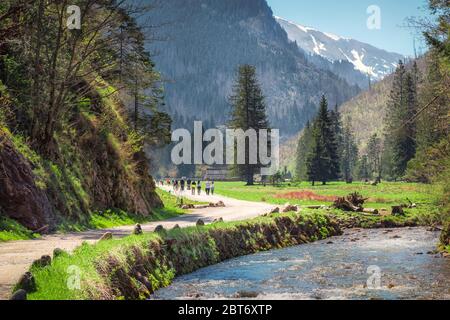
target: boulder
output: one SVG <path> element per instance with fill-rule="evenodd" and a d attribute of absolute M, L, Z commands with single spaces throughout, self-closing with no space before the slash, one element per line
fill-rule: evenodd
<path fill-rule="evenodd" d="M 134 228 L 133 233 L 135 235 L 142 235 L 143 233 L 143 232 L 142 228 L 140 224 L 136 224 Z"/>
<path fill-rule="evenodd" d="M 278 207 L 276 207 L 270 211 L 270 214 L 280 213 L 280 208 Z"/>
<path fill-rule="evenodd" d="M 281 209 L 282 213 L 292 212 L 296 212 L 298 211 L 298 207 L 294 205 L 292 205 L 288 203 Z"/>
<path fill-rule="evenodd" d="M 52 260 L 50 256 L 48 255 L 44 255 L 39 259 L 35 260 L 32 264 L 33 267 L 38 267 L 43 268 L 47 266 L 51 265 L 51 260 Z"/>
<path fill-rule="evenodd" d="M 60 256 L 67 254 L 67 252 L 62 249 L 58 248 L 55 248 L 53 251 L 53 259 L 54 259 Z"/>
<path fill-rule="evenodd" d="M 20 289 L 13 294 L 9 300 L 21 301 L 26 300 L 27 300 L 27 292 L 25 290 L 21 289 Z"/>
<path fill-rule="evenodd" d="M 196 222 L 196 226 L 204 226 L 205 224 L 205 222 L 201 219 L 200 219 Z"/>
<path fill-rule="evenodd" d="M 100 241 L 111 240 L 113 238 L 113 234 L 110 232 L 106 232 L 106 234 L 105 232 L 99 240 Z"/>
<path fill-rule="evenodd" d="M 162 225 L 158 225 L 155 229 L 154 232 L 157 233 L 161 233 L 166 231 L 165 229 Z"/>
<path fill-rule="evenodd" d="M 175 230 L 176 229 L 180 229 L 180 226 L 177 224 L 171 229 Z"/>
<path fill-rule="evenodd" d="M 22 289 L 28 293 L 31 293 L 36 291 L 36 284 L 35 279 L 32 273 L 30 272 L 26 272 L 20 279 L 18 282 L 17 287 L 21 289 Z"/>
<path fill-rule="evenodd" d="M 216 203 L 215 206 L 218 207 L 225 207 L 225 205 L 223 201 L 220 201 Z"/>

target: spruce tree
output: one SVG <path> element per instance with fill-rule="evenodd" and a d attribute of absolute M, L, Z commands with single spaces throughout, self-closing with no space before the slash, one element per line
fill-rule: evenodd
<path fill-rule="evenodd" d="M 416 121 L 412 120 L 417 111 L 417 91 L 415 77 L 407 71 L 401 60 L 394 76 L 393 86 L 389 97 L 387 117 L 386 118 L 386 134 L 387 152 L 390 156 L 391 176 L 396 179 L 402 177 L 406 170 L 408 162 L 414 157 L 416 150 Z"/>
<path fill-rule="evenodd" d="M 300 136 L 298 143 L 296 155 L 296 165 L 295 178 L 299 181 L 303 181 L 308 179 L 307 170 L 307 159 L 308 155 L 312 150 L 313 143 L 313 139 L 312 132 L 313 134 L 312 126 L 309 121 L 308 121 Z"/>
<path fill-rule="evenodd" d="M 333 125 L 328 108 L 328 103 L 324 95 L 320 104 L 319 112 L 313 124 L 313 146 L 307 158 L 307 173 L 309 180 L 314 185 L 317 180 L 325 184 L 329 181 L 338 178 L 340 173 L 339 162 L 339 158 L 337 152 L 337 147 L 335 133 L 333 129 Z"/>
<path fill-rule="evenodd" d="M 267 118 L 265 100 L 260 85 L 257 79 L 256 68 L 250 65 L 241 65 L 238 71 L 238 77 L 234 86 L 231 98 L 232 112 L 232 116 L 229 124 L 230 128 L 244 130 L 253 129 L 257 131 L 263 129 L 269 129 L 269 124 Z M 237 174 L 246 179 L 248 185 L 254 185 L 254 176 L 257 170 L 262 167 L 258 160 L 258 164 L 250 164 L 249 145 L 248 138 L 246 141 L 245 164 L 240 164 L 235 167 Z M 259 136 L 256 138 L 259 140 Z"/>
<path fill-rule="evenodd" d="M 380 182 L 382 175 L 382 140 L 377 136 L 379 135 L 375 134 L 370 137 L 368 144 L 367 160 L 369 171 L 370 178 L 375 177 Z"/>
<path fill-rule="evenodd" d="M 353 180 L 353 174 L 358 158 L 358 148 L 356 144 L 354 136 L 348 123 L 344 127 L 342 133 L 342 139 L 340 147 L 341 155 L 340 159 L 341 169 L 344 178 L 347 183 L 351 183 Z"/>

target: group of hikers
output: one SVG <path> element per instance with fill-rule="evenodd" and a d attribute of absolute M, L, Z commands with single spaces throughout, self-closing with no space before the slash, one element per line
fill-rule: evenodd
<path fill-rule="evenodd" d="M 183 193 L 185 190 L 190 191 L 192 195 L 201 194 L 203 186 L 201 180 L 189 179 L 184 179 L 177 180 L 179 179 L 165 179 L 167 180 L 161 179 L 159 182 L 161 186 L 167 185 L 172 187 L 174 192 L 179 192 L 179 191 Z M 214 181 L 208 181 L 208 180 L 204 182 L 206 195 L 214 195 L 215 187 Z"/>

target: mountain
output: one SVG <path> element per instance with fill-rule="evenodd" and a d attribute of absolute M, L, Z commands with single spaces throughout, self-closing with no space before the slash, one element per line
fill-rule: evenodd
<path fill-rule="evenodd" d="M 380 136 L 383 136 L 388 101 L 393 82 L 393 73 L 378 82 L 372 85 L 370 89 L 366 90 L 339 106 L 339 109 L 343 122 L 349 124 L 354 134 L 356 143 L 358 147 L 360 155 L 367 152 L 367 145 L 371 136 L 376 133 Z M 285 140 L 280 147 L 280 163 L 281 167 L 287 167 L 292 173 L 295 169 L 295 161 L 298 141 L 303 132 L 303 130 L 297 134 Z M 416 62 L 420 74 L 425 75 L 427 71 L 427 57 L 426 55 L 414 60 L 410 60 L 406 61 L 406 68 L 410 70 L 414 62 Z"/>
<path fill-rule="evenodd" d="M 290 40 L 295 43 L 309 55 L 309 60 L 316 64 L 324 66 L 326 61 L 332 64 L 328 67 L 332 70 L 340 71 L 339 69 L 355 70 L 359 75 L 351 75 L 355 79 L 349 78 L 350 82 L 356 82 L 364 87 L 368 86 L 367 76 L 376 81 L 381 80 L 394 71 L 399 60 L 406 59 L 403 55 L 386 51 L 356 40 L 342 37 L 331 33 L 324 32 L 292 22 L 286 20 L 279 17 L 275 17 L 277 21 L 287 33 Z M 348 66 L 353 67 L 349 69 Z"/>
<path fill-rule="evenodd" d="M 330 71 L 321 69 L 309 61 L 304 53 L 288 37 L 286 33 L 273 17 L 273 12 L 264 0 L 172 0 L 163 2 L 145 18 L 149 18 L 153 24 L 161 27 L 157 29 L 158 37 L 166 40 L 149 43 L 148 50 L 158 53 L 153 57 L 157 66 L 166 80 L 165 101 L 175 121 L 175 127 L 192 127 L 193 120 L 203 120 L 209 125 L 222 125 L 229 119 L 230 107 L 228 99 L 232 92 L 233 82 L 236 76 L 237 67 L 242 64 L 250 64 L 256 66 L 266 100 L 270 123 L 273 128 L 281 128 L 281 135 L 288 136 L 298 132 L 315 113 L 321 95 L 326 94 L 332 106 L 343 103 L 361 91 L 357 86 L 351 85 Z"/>

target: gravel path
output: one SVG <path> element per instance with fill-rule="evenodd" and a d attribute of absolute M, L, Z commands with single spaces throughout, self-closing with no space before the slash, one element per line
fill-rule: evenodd
<path fill-rule="evenodd" d="M 60 248 L 68 251 L 72 251 L 84 241 L 91 243 L 95 242 L 106 232 L 110 232 L 116 237 L 123 237 L 129 235 L 135 226 L 124 226 L 110 229 L 95 230 L 77 233 L 59 234 L 48 235 L 36 240 L 14 241 L 12 242 L 0 243 L 0 299 L 8 299 L 12 288 L 23 273 L 27 271 L 32 262 L 44 255 L 51 255 L 55 248 Z M 211 196 L 206 196 L 206 194 L 192 196 L 187 191 L 182 195 L 187 198 L 201 202 L 216 202 L 223 201 L 226 207 L 197 209 L 191 210 L 188 214 L 174 218 L 162 221 L 154 222 L 142 225 L 144 232 L 148 232 L 153 231 L 156 226 L 163 225 L 167 230 L 177 224 L 181 227 L 194 226 L 198 219 L 201 219 L 208 223 L 221 217 L 226 221 L 237 221 L 252 218 L 261 215 L 270 211 L 274 206 L 269 204 L 253 202 L 243 201 L 217 195 Z M 168 187 L 164 187 L 165 191 L 169 191 Z"/>

